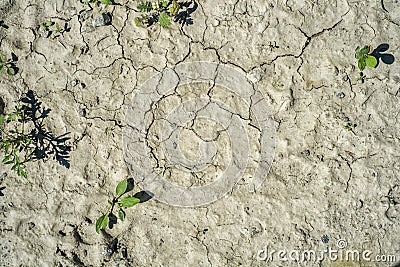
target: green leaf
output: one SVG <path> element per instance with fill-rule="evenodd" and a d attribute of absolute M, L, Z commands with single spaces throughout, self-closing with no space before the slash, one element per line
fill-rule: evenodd
<path fill-rule="evenodd" d="M 116 188 L 116 198 L 120 197 L 120 196 L 126 192 L 127 186 L 127 180 L 124 180 L 120 182 L 119 183 Z"/>
<path fill-rule="evenodd" d="M 359 59 L 358 60 L 358 67 L 360 71 L 363 71 L 365 69 L 366 65 L 366 59 L 367 58 L 363 57 Z"/>
<path fill-rule="evenodd" d="M 162 11 L 164 12 L 161 12 L 158 18 L 158 22 L 159 22 L 161 26 L 165 27 L 171 25 L 171 21 L 170 21 L 168 13 L 166 11 Z"/>
<path fill-rule="evenodd" d="M 21 176 L 27 179 L 28 178 L 26 173 L 22 168 L 21 172 Z"/>
<path fill-rule="evenodd" d="M 97 219 L 96 224 L 96 232 L 99 233 L 101 229 L 105 229 L 108 223 L 108 214 L 105 214 L 101 216 Z"/>
<path fill-rule="evenodd" d="M 21 174 L 22 170 L 21 166 L 18 165 L 17 168 L 17 172 L 18 176 L 23 176 Z"/>
<path fill-rule="evenodd" d="M 12 155 L 10 154 L 8 155 L 6 155 L 2 161 L 3 164 L 4 162 L 4 164 L 9 161 Z"/>
<path fill-rule="evenodd" d="M 377 59 L 373 56 L 367 55 L 367 56 L 365 60 L 366 64 L 368 67 L 373 68 L 377 65 Z"/>
<path fill-rule="evenodd" d="M 0 70 L 1 72 L 4 67 L 4 65 L 0 65 Z"/>
<path fill-rule="evenodd" d="M 51 21 L 47 21 L 41 24 L 45 27 L 49 27 L 53 25 L 55 23 Z"/>
<path fill-rule="evenodd" d="M 131 207 L 139 203 L 140 201 L 140 199 L 133 197 L 126 197 L 120 200 L 122 201 L 119 202 L 121 206 L 126 208 Z"/>
<path fill-rule="evenodd" d="M 2 162 L 7 165 L 10 164 L 14 163 L 14 161 L 12 160 L 8 160 L 10 161 Z"/>
<path fill-rule="evenodd" d="M 125 215 L 125 212 L 121 209 L 119 209 L 118 214 L 119 219 L 122 221 L 124 221 L 126 213 Z"/>
<path fill-rule="evenodd" d="M 0 124 L 3 124 L 5 121 L 5 116 L 4 115 L 0 115 Z M 1 72 L 1 68 L 0 70 Z"/>
<path fill-rule="evenodd" d="M 10 144 L 11 143 L 7 142 L 4 147 L 6 147 L 4 149 L 5 153 L 8 153 L 9 148 Z"/>
<path fill-rule="evenodd" d="M 112 5 L 113 4 L 111 0 L 98 0 L 103 4 L 108 5 Z"/>
<path fill-rule="evenodd" d="M 4 62 L 4 58 L 2 54 L 0 52 L 0 63 L 3 63 Z"/>
<path fill-rule="evenodd" d="M 369 53 L 370 49 L 371 46 L 369 45 L 365 45 L 364 47 L 360 49 L 360 53 L 363 55 L 367 55 Z"/>
<path fill-rule="evenodd" d="M 135 17 L 134 20 L 136 26 L 138 27 L 142 26 L 142 23 L 140 19 L 141 18 Z"/>
<path fill-rule="evenodd" d="M 166 8 L 168 5 L 169 1 L 165 0 L 160 0 L 160 6 L 164 8 Z"/>
<path fill-rule="evenodd" d="M 175 0 L 172 1 L 172 5 L 169 9 L 169 12 L 171 16 L 176 16 L 178 13 L 180 9 L 180 7 L 179 3 Z"/>
<path fill-rule="evenodd" d="M 13 67 L 9 67 L 8 69 L 7 67 L 7 73 L 10 75 L 15 75 L 15 69 Z"/>
<path fill-rule="evenodd" d="M 150 12 L 152 10 L 152 6 L 151 2 L 147 1 L 143 2 L 141 2 L 137 7 L 139 11 L 144 12 Z"/>

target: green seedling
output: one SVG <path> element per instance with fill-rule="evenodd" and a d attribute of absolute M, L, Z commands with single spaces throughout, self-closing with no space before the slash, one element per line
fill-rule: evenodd
<path fill-rule="evenodd" d="M 36 98 L 32 90 L 30 90 L 19 100 L 22 104 L 18 106 L 10 113 L 4 115 L 0 114 L 0 153 L 4 156 L 2 163 L 7 165 L 11 165 L 11 170 L 15 170 L 18 175 L 27 178 L 25 164 L 32 161 L 43 160 L 47 159 L 50 155 L 64 167 L 69 168 L 69 153 L 72 148 L 65 143 L 70 139 L 67 135 L 68 133 L 59 136 L 55 136 L 44 128 L 44 120 L 48 115 L 51 109 L 45 109 L 41 107 L 41 103 Z"/>
<path fill-rule="evenodd" d="M 85 3 L 92 3 L 97 4 L 99 3 L 107 5 L 111 5 L 114 3 L 110 0 L 84 0 Z"/>
<path fill-rule="evenodd" d="M 276 88 L 281 88 L 285 85 L 284 84 L 277 82 L 278 83 L 274 83 L 273 86 Z"/>
<path fill-rule="evenodd" d="M 58 37 L 63 34 L 66 30 L 66 25 L 65 27 L 61 27 L 58 23 L 51 21 L 45 21 L 47 22 L 43 22 L 40 26 L 41 32 L 42 30 L 42 35 L 47 38 L 50 38 L 54 39 Z"/>
<path fill-rule="evenodd" d="M 4 159 L 3 157 L 2 163 L 8 165 L 8 164 L 12 165 L 11 169 L 16 171 L 18 175 L 27 178 L 27 175 L 25 169 L 25 163 L 33 160 L 33 148 L 31 144 L 32 142 L 25 128 L 25 112 L 24 107 L 21 105 L 14 109 L 10 114 L 4 115 L 0 115 L 0 150 L 2 150 L 4 154 Z M 24 156 L 20 155 L 23 154 Z"/>
<path fill-rule="evenodd" d="M 137 17 L 134 19 L 136 26 L 150 26 L 157 22 L 163 27 L 168 26 L 172 24 L 171 19 L 177 16 L 182 6 L 175 0 L 169 1 L 165 0 L 161 0 L 156 2 L 145 1 L 138 4 L 137 9 L 142 12 L 141 16 Z"/>
<path fill-rule="evenodd" d="M 7 60 L 0 52 L 0 72 L 4 69 L 6 69 L 7 74 L 10 75 L 15 75 L 17 71 L 17 69 L 14 63 L 14 61 L 13 59 L 9 59 Z"/>
<path fill-rule="evenodd" d="M 109 206 L 106 212 L 96 220 L 96 232 L 100 234 L 100 230 L 104 230 L 108 225 L 110 228 L 110 220 L 116 220 L 116 216 L 112 214 L 115 207 L 119 210 L 117 211 L 118 217 L 121 221 L 124 221 L 126 214 L 124 209 L 132 207 L 140 202 L 140 199 L 132 196 L 121 197 L 125 194 L 133 189 L 133 183 L 131 183 L 127 180 L 122 180 L 124 181 L 119 182 L 116 188 L 116 193 L 112 200 L 108 200 Z"/>
<path fill-rule="evenodd" d="M 357 80 L 362 80 L 362 82 L 365 78 L 365 77 L 362 72 L 366 67 L 375 68 L 377 64 L 377 59 L 373 56 L 371 55 L 373 51 L 373 47 L 370 45 L 366 45 L 361 48 L 357 46 L 355 53 L 355 57 L 358 61 L 358 69 L 360 70 L 360 74 Z"/>
<path fill-rule="evenodd" d="M 346 123 L 343 127 L 344 129 L 348 131 L 352 131 L 357 125 L 358 124 L 347 122 L 349 123 Z"/>

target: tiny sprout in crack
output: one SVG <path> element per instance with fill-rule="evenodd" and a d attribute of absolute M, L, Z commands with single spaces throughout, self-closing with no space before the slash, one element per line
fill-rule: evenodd
<path fill-rule="evenodd" d="M 358 69 L 360 70 L 359 77 L 355 79 L 360 80 L 363 82 L 366 77 L 363 73 L 363 71 L 367 66 L 371 68 L 375 68 L 377 64 L 377 59 L 372 55 L 371 55 L 374 49 L 371 45 L 366 45 L 361 48 L 357 46 L 355 53 L 355 57 L 358 61 Z"/>
<path fill-rule="evenodd" d="M 109 5 L 113 5 L 113 2 L 110 0 L 84 0 L 84 2 L 88 4 L 89 3 L 99 4 L 100 2 L 100 4 Z"/>
<path fill-rule="evenodd" d="M 62 33 L 69 31 L 68 26 L 65 22 L 64 26 L 60 26 L 60 24 L 52 21 L 46 21 L 42 23 L 41 22 L 40 27 L 41 35 L 46 38 L 49 38 L 54 39 L 62 35 L 64 34 Z"/>
<path fill-rule="evenodd" d="M 125 209 L 132 207 L 139 203 L 145 202 L 152 198 L 153 194 L 149 192 L 143 191 L 137 193 L 133 196 L 128 196 L 122 197 L 127 193 L 133 190 L 134 186 L 134 182 L 132 178 L 125 180 L 118 183 L 116 190 L 115 195 L 112 200 L 108 200 L 109 205 L 107 211 L 97 219 L 96 224 L 96 232 L 100 234 L 100 230 L 104 230 L 108 226 L 111 230 L 113 227 L 113 225 L 117 223 L 117 217 L 113 213 L 115 207 L 117 210 L 118 218 L 122 221 L 124 221 L 126 214 Z"/>
<path fill-rule="evenodd" d="M 144 26 L 148 27 L 158 22 L 162 27 L 170 26 L 172 23 L 171 18 L 175 22 L 180 22 L 183 24 L 192 24 L 192 20 L 190 18 L 190 14 L 198 7 L 193 1 L 185 2 L 179 2 L 175 0 L 160 0 L 156 2 L 144 1 L 138 4 L 137 8 L 142 14 L 134 19 L 136 26 Z M 193 3 L 195 7 L 189 8 L 189 6 Z"/>
<path fill-rule="evenodd" d="M 17 62 L 16 56 L 12 54 L 12 56 L 10 59 L 6 59 L 0 52 L 0 72 L 4 69 L 5 69 L 8 75 L 14 75 L 18 72 L 18 68 L 15 65 L 16 60 Z"/>

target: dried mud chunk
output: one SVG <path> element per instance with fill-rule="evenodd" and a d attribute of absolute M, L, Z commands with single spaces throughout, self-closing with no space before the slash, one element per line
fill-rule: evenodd
<path fill-rule="evenodd" d="M 97 27 L 109 25 L 111 24 L 112 18 L 110 13 L 102 13 L 100 16 L 95 19 L 94 18 L 93 25 L 95 27 Z"/>

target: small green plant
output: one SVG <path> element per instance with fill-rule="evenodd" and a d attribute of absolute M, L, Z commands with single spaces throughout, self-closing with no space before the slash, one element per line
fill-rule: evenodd
<path fill-rule="evenodd" d="M 357 124 L 349 122 L 347 123 L 343 126 L 344 129 L 348 131 L 352 131 L 357 125 Z"/>
<path fill-rule="evenodd" d="M 278 88 L 283 88 L 284 84 L 279 82 L 276 83 L 275 84 L 274 82 L 273 87 Z"/>
<path fill-rule="evenodd" d="M 166 0 L 161 0 L 153 3 L 149 1 L 145 1 L 138 4 L 137 9 L 142 12 L 141 16 L 134 19 L 136 26 L 150 26 L 157 22 L 164 27 L 171 25 L 171 19 L 177 16 L 182 6 L 175 0 L 170 1 Z"/>
<path fill-rule="evenodd" d="M 97 4 L 99 3 L 107 5 L 111 5 L 114 3 L 110 0 L 84 0 L 85 3 L 92 3 Z"/>
<path fill-rule="evenodd" d="M 373 51 L 373 47 L 370 45 L 366 45 L 361 48 L 357 46 L 355 53 L 355 57 L 358 61 L 358 68 L 360 71 L 359 78 L 358 76 L 357 80 L 362 80 L 362 82 L 365 78 L 365 74 L 364 76 L 363 71 L 367 66 L 371 68 L 372 68 L 376 67 L 377 63 L 377 59 L 372 55 L 371 55 Z"/>
<path fill-rule="evenodd" d="M 11 169 L 16 171 L 17 175 L 28 178 L 25 168 L 25 163 L 38 160 L 44 160 L 51 155 L 64 167 L 69 168 L 69 153 L 71 150 L 71 146 L 67 145 L 66 141 L 70 139 L 67 133 L 57 137 L 45 129 L 43 120 L 49 115 L 50 109 L 41 108 L 41 104 L 35 96 L 31 89 L 19 100 L 22 104 L 17 106 L 12 112 L 4 115 L 0 114 L 0 151 L 4 157 L 1 163 L 11 165 Z"/>
<path fill-rule="evenodd" d="M 105 229 L 108 225 L 111 229 L 110 225 L 115 224 L 117 219 L 115 215 L 113 215 L 113 211 L 115 207 L 118 209 L 117 214 L 118 212 L 118 217 L 122 222 L 125 218 L 126 214 L 124 210 L 126 208 L 132 207 L 140 202 L 140 199 L 132 196 L 127 196 L 122 198 L 122 196 L 133 189 L 133 178 L 131 183 L 129 178 L 128 180 L 124 180 L 119 182 L 116 188 L 116 193 L 112 200 L 108 200 L 109 206 L 106 212 L 96 220 L 96 232 L 100 234 L 100 230 Z"/>
<path fill-rule="evenodd" d="M 30 138 L 28 133 L 26 133 L 25 124 L 26 119 L 25 114 L 24 106 L 20 105 L 13 110 L 10 114 L 4 115 L 0 115 L 0 150 L 3 150 L 5 156 L 2 161 L 3 164 L 10 164 L 12 165 L 11 169 L 16 171 L 18 175 L 27 178 L 27 175 L 25 169 L 25 163 L 31 161 L 33 158 L 33 148 L 31 144 L 32 142 Z M 21 154 L 22 152 L 24 155 L 23 160 Z"/>
<path fill-rule="evenodd" d="M 12 58 L 7 60 L 0 52 L 0 72 L 4 69 L 6 69 L 8 75 L 15 75 L 17 71 L 17 69 L 15 65 L 14 60 Z"/>
<path fill-rule="evenodd" d="M 47 38 L 51 38 L 54 39 L 60 36 L 60 34 L 62 35 L 66 30 L 66 25 L 63 27 L 59 26 L 61 25 L 57 23 L 52 21 L 48 21 L 41 23 L 40 27 L 42 32 L 42 35 Z"/>

